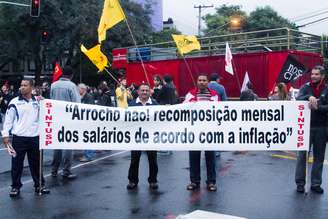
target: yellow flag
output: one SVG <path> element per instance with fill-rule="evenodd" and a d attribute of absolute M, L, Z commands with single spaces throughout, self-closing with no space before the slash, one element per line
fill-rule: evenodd
<path fill-rule="evenodd" d="M 200 44 L 196 36 L 190 35 L 176 35 L 172 34 L 172 36 L 176 44 L 180 54 L 182 55 L 186 53 L 190 52 L 194 50 L 200 50 L 201 48 Z"/>
<path fill-rule="evenodd" d="M 106 39 L 106 31 L 121 21 L 125 19 L 126 19 L 125 15 L 120 5 L 119 0 L 105 0 L 103 9 L 102 14 L 98 28 L 98 38 L 99 44 L 100 42 Z"/>
<path fill-rule="evenodd" d="M 90 49 L 89 50 L 87 49 L 82 45 L 81 46 L 81 50 L 91 61 L 99 70 L 99 71 L 103 71 L 106 66 L 108 66 L 108 60 L 106 56 L 101 52 L 100 48 L 100 44 L 97 45 Z"/>

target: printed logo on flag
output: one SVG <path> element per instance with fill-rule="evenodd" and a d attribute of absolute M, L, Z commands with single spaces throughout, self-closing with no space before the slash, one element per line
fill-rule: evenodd
<path fill-rule="evenodd" d="M 288 56 L 284 64 L 277 80 L 277 82 L 282 82 L 287 83 L 291 81 L 294 81 L 301 77 L 301 76 L 307 72 L 307 68 L 301 63 L 296 60 L 293 56 L 289 55 Z"/>

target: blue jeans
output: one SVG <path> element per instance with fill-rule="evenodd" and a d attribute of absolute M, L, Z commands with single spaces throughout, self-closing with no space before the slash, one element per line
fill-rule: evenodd
<path fill-rule="evenodd" d="M 84 153 L 85 158 L 89 160 L 93 159 L 95 151 L 93 150 L 85 150 Z"/>
<path fill-rule="evenodd" d="M 193 183 L 200 184 L 201 177 L 200 176 L 200 165 L 201 151 L 189 151 L 190 174 L 190 181 Z M 212 183 L 216 184 L 216 166 L 215 155 L 215 151 L 205 151 L 206 166 L 207 172 L 207 178 L 206 182 L 207 184 Z"/>

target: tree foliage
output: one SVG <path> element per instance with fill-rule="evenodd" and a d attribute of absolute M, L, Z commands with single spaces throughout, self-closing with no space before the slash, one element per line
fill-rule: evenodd
<path fill-rule="evenodd" d="M 82 43 L 88 48 L 97 44 L 97 29 L 103 6 L 103 0 L 81 0 L 77 1 L 69 0 L 43 0 L 41 3 L 41 10 L 40 17 L 36 18 L 30 17 L 29 12 L 29 8 L 14 7 L 11 5 L 0 5 L 0 45 L 2 49 L 0 51 L 0 68 L 9 62 L 19 63 L 23 59 L 27 57 L 36 64 L 35 74 L 37 79 L 40 77 L 42 64 L 45 64 L 45 59 L 49 64 L 61 57 L 65 56 L 70 63 L 77 68 L 80 61 L 87 62 L 83 57 L 81 60 L 80 47 Z M 122 0 L 121 4 L 125 13 L 137 43 L 143 43 L 152 32 L 149 16 L 151 12 L 146 10 L 136 3 L 126 0 Z M 111 49 L 116 47 L 129 46 L 133 45 L 132 39 L 125 23 L 122 22 L 107 31 L 107 40 L 103 42 L 102 46 L 106 55 L 109 55 Z M 82 63 L 87 72 L 93 74 L 96 70 L 89 61 L 88 63 Z M 49 34 L 49 39 L 45 45 L 41 44 L 41 33 L 46 30 Z"/>
<path fill-rule="evenodd" d="M 172 38 L 172 34 L 181 34 L 181 32 L 175 28 L 171 29 L 165 29 L 159 32 L 157 32 L 152 35 L 152 43 L 158 43 L 171 41 L 173 40 Z"/>
<path fill-rule="evenodd" d="M 256 9 L 255 11 L 251 12 L 247 19 L 247 22 L 246 31 L 254 31 L 259 30 L 272 29 L 286 27 L 293 29 L 297 29 L 295 24 L 291 22 L 287 19 L 281 16 L 273 9 L 269 6 L 264 6 L 266 7 L 261 7 Z"/>
<path fill-rule="evenodd" d="M 221 35 L 228 34 L 232 32 L 231 27 L 231 20 L 235 18 L 240 20 L 242 26 L 244 21 L 247 19 L 247 13 L 241 10 L 241 6 L 233 5 L 229 6 L 224 4 L 220 7 L 216 9 L 216 13 L 214 14 L 208 14 L 203 17 L 207 27 L 204 31 L 204 34 L 207 36 Z"/>
<path fill-rule="evenodd" d="M 208 14 L 203 17 L 207 27 L 204 31 L 204 34 L 207 36 L 220 35 L 234 33 L 235 30 L 232 26 L 232 20 L 237 18 L 240 22 L 239 26 L 240 25 L 239 29 L 244 32 L 251 31 L 270 29 L 288 27 L 293 29 L 297 29 L 295 24 L 291 22 L 287 19 L 279 15 L 275 10 L 268 6 L 262 7 L 257 8 L 248 15 L 245 11 L 242 10 L 241 6 L 231 5 L 223 5 L 217 9 L 215 14 Z"/>

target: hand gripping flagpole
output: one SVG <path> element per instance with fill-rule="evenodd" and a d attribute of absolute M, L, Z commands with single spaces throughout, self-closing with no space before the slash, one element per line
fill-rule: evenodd
<path fill-rule="evenodd" d="M 123 19 L 125 20 L 125 24 L 126 23 L 128 28 L 134 44 L 139 58 L 141 62 L 142 67 L 146 78 L 147 83 L 149 84 L 149 80 L 147 72 L 142 58 L 139 50 L 137 46 L 137 44 L 132 32 L 131 28 L 127 20 L 127 18 Z"/>

